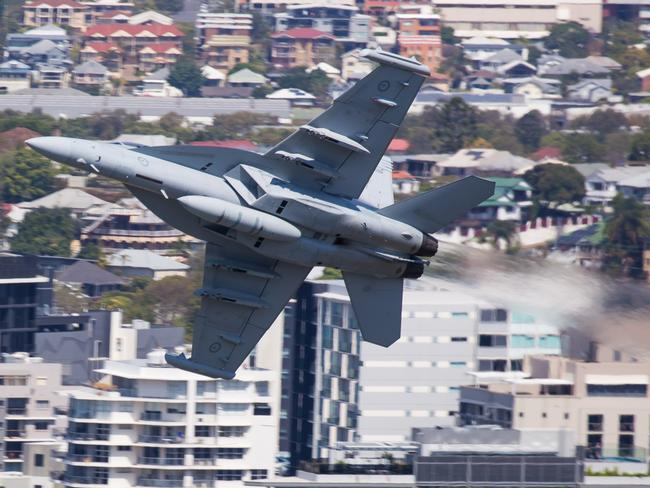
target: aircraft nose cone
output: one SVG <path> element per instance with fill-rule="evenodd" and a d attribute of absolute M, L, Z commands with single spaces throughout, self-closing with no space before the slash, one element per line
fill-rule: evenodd
<path fill-rule="evenodd" d="M 63 137 L 37 137 L 26 140 L 26 144 L 33 149 L 43 155 L 51 159 L 62 162 L 68 162 L 71 154 L 71 139 Z"/>

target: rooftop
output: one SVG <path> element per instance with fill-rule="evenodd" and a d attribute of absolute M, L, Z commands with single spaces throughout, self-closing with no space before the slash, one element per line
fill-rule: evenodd
<path fill-rule="evenodd" d="M 41 207 L 52 208 L 65 208 L 82 210 L 95 205 L 103 205 L 109 203 L 97 197 L 78 188 L 64 188 L 50 194 L 29 202 L 22 202 L 17 205 L 21 208 L 32 209 Z"/>
<path fill-rule="evenodd" d="M 335 37 L 330 34 L 316 29 L 310 28 L 296 28 L 274 33 L 271 37 L 273 38 L 286 37 L 290 37 L 298 39 L 313 39 L 322 38 L 335 39 Z"/>
<path fill-rule="evenodd" d="M 56 279 L 59 281 L 69 283 L 77 283 L 99 285 L 120 285 L 124 284 L 124 280 L 118 276 L 88 261 L 80 260 L 71 265 L 64 268 L 57 274 Z"/>
<path fill-rule="evenodd" d="M 187 265 L 179 262 L 167 257 L 158 254 L 152 251 L 136 249 L 124 249 L 107 257 L 107 265 L 113 267 L 125 267 L 150 269 L 156 271 L 185 271 L 191 268 Z"/>

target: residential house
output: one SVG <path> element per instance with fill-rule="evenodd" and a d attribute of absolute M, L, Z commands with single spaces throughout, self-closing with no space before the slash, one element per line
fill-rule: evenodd
<path fill-rule="evenodd" d="M 49 194 L 29 202 L 22 202 L 17 204 L 19 208 L 29 211 L 43 207 L 48 209 L 61 208 L 68 209 L 76 218 L 80 218 L 87 210 L 94 206 L 102 206 L 110 203 L 78 188 L 69 188 L 67 187 Z"/>
<path fill-rule="evenodd" d="M 56 89 L 67 88 L 69 81 L 69 74 L 67 69 L 59 66 L 43 65 L 39 65 L 34 75 L 33 80 L 34 85 L 41 88 Z"/>
<path fill-rule="evenodd" d="M 275 99 L 288 100 L 292 106 L 313 106 L 316 100 L 315 96 L 303 90 L 295 88 L 284 88 L 286 89 L 281 89 L 267 95 L 266 98 L 271 99 Z"/>
<path fill-rule="evenodd" d="M 622 65 L 613 59 L 609 57 L 605 56 L 597 56 L 591 55 L 593 56 L 587 56 L 585 59 L 592 63 L 596 64 L 611 71 L 618 71 L 622 69 Z"/>
<path fill-rule="evenodd" d="M 235 8 L 237 11 L 248 12 L 256 12 L 263 15 L 270 15 L 274 13 L 285 11 L 288 6 L 299 5 L 310 5 L 314 4 L 318 5 L 323 3 L 323 0 L 235 0 Z M 330 2 L 330 5 L 336 5 L 351 6 L 355 5 L 355 0 L 335 0 L 334 2 Z"/>
<path fill-rule="evenodd" d="M 326 62 L 331 64 L 335 63 L 336 52 L 335 45 L 335 39 L 331 34 L 310 28 L 298 28 L 272 34 L 271 57 L 271 63 L 278 68 L 289 68 L 299 66 L 311 66 L 322 62 Z"/>
<path fill-rule="evenodd" d="M 537 72 L 537 68 L 531 64 L 526 62 L 522 60 L 515 60 L 502 65 L 497 69 L 497 73 L 504 77 L 509 78 L 525 78 L 534 76 Z"/>
<path fill-rule="evenodd" d="M 537 163 L 526 158 L 514 155 L 507 151 L 502 151 L 494 149 L 472 148 L 474 149 L 462 149 L 450 157 L 437 163 L 437 168 L 441 175 L 454 175 L 463 176 L 471 174 L 477 174 L 497 176 L 503 176 L 520 175 L 534 167 Z"/>
<path fill-rule="evenodd" d="M 284 12 L 274 14 L 275 32 L 290 31 L 297 29 L 311 29 L 330 34 L 345 50 L 367 47 L 370 37 L 371 16 L 358 13 L 358 8 L 353 5 L 331 5 L 327 3 L 305 5 L 307 4 L 287 6 Z"/>
<path fill-rule="evenodd" d="M 170 73 L 169 67 L 164 67 L 146 76 L 143 80 L 141 85 L 136 88 L 133 92 L 135 96 L 158 97 L 183 97 L 183 92 L 179 89 L 170 85 L 167 79 Z"/>
<path fill-rule="evenodd" d="M 329 64 L 324 62 L 320 62 L 314 66 L 307 68 L 306 72 L 311 73 L 312 71 L 319 70 L 326 74 L 332 81 L 339 81 L 341 78 L 341 71 L 337 68 Z"/>
<path fill-rule="evenodd" d="M 45 26 L 34 28 L 21 33 L 11 33 L 7 34 L 4 48 L 6 57 L 13 59 L 19 59 L 23 50 L 43 40 L 49 40 L 55 43 L 55 45 L 67 53 L 70 43 L 70 38 L 65 30 L 55 25 L 45 25 Z"/>
<path fill-rule="evenodd" d="M 27 64 L 33 67 L 39 64 L 48 64 L 54 66 L 62 66 L 72 63 L 68 58 L 67 50 L 56 43 L 48 39 L 43 39 L 28 47 L 23 48 L 18 54 L 17 58 Z"/>
<path fill-rule="evenodd" d="M 397 34 L 396 30 L 390 27 L 386 26 L 379 25 L 375 25 L 371 27 L 371 37 L 375 44 L 376 43 L 377 47 L 386 50 L 392 50 L 397 43 Z"/>
<path fill-rule="evenodd" d="M 41 136 L 41 134 L 25 127 L 15 127 L 6 131 L 0 132 L 0 152 L 27 147 L 25 145 L 25 141 L 31 138 Z"/>
<path fill-rule="evenodd" d="M 364 77 L 373 70 L 373 63 L 360 56 L 361 49 L 354 49 L 343 54 L 341 58 L 341 76 L 344 81 L 351 81 L 358 80 Z"/>
<path fill-rule="evenodd" d="M 212 86 L 219 87 L 224 85 L 226 78 L 226 76 L 224 72 L 212 67 L 213 66 L 206 65 L 201 68 L 201 72 L 203 76 L 206 80 L 203 86 Z"/>
<path fill-rule="evenodd" d="M 505 92 L 520 95 L 532 100 L 550 98 L 562 98 L 561 87 L 561 81 L 551 78 L 540 78 L 532 75 L 532 77 L 516 78 L 510 78 L 502 80 L 503 87 Z"/>
<path fill-rule="evenodd" d="M 593 205 L 606 206 L 610 204 L 619 191 L 618 184 L 622 181 L 626 179 L 650 172 L 650 168 L 645 166 L 623 166 L 614 168 L 606 167 L 590 174 L 585 177 L 585 185 L 586 193 L 584 199 L 584 205 Z"/>
<path fill-rule="evenodd" d="M 94 298 L 98 297 L 105 293 L 119 290 L 125 284 L 125 280 L 118 276 L 88 261 L 82 260 L 78 260 L 74 264 L 62 267 L 55 275 L 55 279 L 59 282 L 71 287 L 89 297 Z"/>
<path fill-rule="evenodd" d="M 247 87 L 252 88 L 266 84 L 268 80 L 266 77 L 247 68 L 245 68 L 228 75 L 227 80 L 228 85 L 232 87 Z"/>
<path fill-rule="evenodd" d="M 636 175 L 624 178 L 618 182 L 617 189 L 627 198 L 634 198 L 645 205 L 650 206 L 650 169 L 647 169 L 646 171 Z"/>
<path fill-rule="evenodd" d="M 197 15 L 196 24 L 199 50 L 202 58 L 208 65 L 226 71 L 232 70 L 237 64 L 249 62 L 252 27 L 253 23 L 252 14 L 214 13 L 207 13 L 201 12 Z"/>
<path fill-rule="evenodd" d="M 171 25 L 173 21 L 172 17 L 167 16 L 159 12 L 152 10 L 148 10 L 129 16 L 128 24 L 137 25 L 156 24 Z"/>
<path fill-rule="evenodd" d="M 542 56 L 538 64 L 539 70 L 539 74 L 548 77 L 560 77 L 574 74 L 583 77 L 587 77 L 591 78 L 608 76 L 611 70 L 601 65 L 588 60 L 588 58 L 562 58 L 559 56 L 551 56 L 546 58 Z"/>
<path fill-rule="evenodd" d="M 650 68 L 646 68 L 637 72 L 636 75 L 641 81 L 641 91 L 646 93 L 650 91 Z"/>
<path fill-rule="evenodd" d="M 507 221 L 512 221 L 518 223 L 522 223 L 528 220 L 531 208 L 533 204 L 532 199 L 532 188 L 523 178 L 490 178 L 496 185 L 494 194 L 468 213 L 468 218 L 478 220 L 483 223 L 488 223 L 496 220 Z"/>
<path fill-rule="evenodd" d="M 431 72 L 436 72 L 440 64 L 442 56 L 442 44 L 440 36 L 440 15 L 434 14 L 431 6 L 423 7 L 417 11 L 412 13 L 400 13 L 396 14 L 398 35 L 397 39 L 398 53 L 403 56 L 408 58 L 413 57 L 417 58 L 420 62 L 429 68 Z"/>
<path fill-rule="evenodd" d="M 601 267 L 604 253 L 605 233 L 604 235 L 605 220 L 603 220 L 582 229 L 558 237 L 555 243 L 554 249 L 562 255 L 563 261 L 569 259 L 572 264 L 576 264 L 582 267 L 598 269 Z"/>
<path fill-rule="evenodd" d="M 613 95 L 612 90 L 612 79 L 584 79 L 567 87 L 567 99 L 576 100 L 595 103 L 608 100 Z"/>
<path fill-rule="evenodd" d="M 176 47 L 180 49 L 184 34 L 175 25 L 153 24 L 142 25 L 118 24 L 93 25 L 88 28 L 83 35 L 84 42 L 97 41 L 112 42 L 117 44 L 123 48 L 128 62 L 133 63 L 137 62 L 138 53 L 141 48 L 154 44 L 164 43 L 173 43 Z"/>
<path fill-rule="evenodd" d="M 119 45 L 113 42 L 97 41 L 92 41 L 86 43 L 80 51 L 80 62 L 94 61 L 103 65 L 110 71 L 115 72 L 119 72 L 122 66 L 123 56 L 123 52 Z"/>
<path fill-rule="evenodd" d="M 83 88 L 93 90 L 99 94 L 108 82 L 108 69 L 101 64 L 95 61 L 87 61 L 75 67 L 72 71 L 72 82 L 73 86 L 80 89 Z"/>
<path fill-rule="evenodd" d="M 478 36 L 462 40 L 461 44 L 465 56 L 478 65 L 482 60 L 490 57 L 507 48 L 520 54 L 521 49 L 507 41 L 503 39 L 488 38 L 482 36 Z"/>
<path fill-rule="evenodd" d="M 479 69 L 496 72 L 501 66 L 514 61 L 524 61 L 523 57 L 515 51 L 509 48 L 504 48 L 484 58 L 477 60 L 476 64 Z"/>
<path fill-rule="evenodd" d="M 397 0 L 363 0 L 363 9 L 364 11 L 376 16 L 384 16 L 397 13 L 404 4 L 405 2 Z M 417 5 L 430 5 L 432 2 L 425 0 L 410 0 L 408 4 Z"/>
<path fill-rule="evenodd" d="M 88 8 L 85 15 L 85 20 L 87 27 L 93 24 L 97 24 L 100 18 L 105 18 L 114 13 L 131 16 L 133 12 L 135 5 L 134 3 L 127 0 L 86 0 L 80 3 Z"/>
<path fill-rule="evenodd" d="M 23 15 L 23 25 L 28 26 L 42 26 L 52 24 L 63 25 L 71 27 L 78 30 L 84 29 L 86 25 L 86 14 L 88 11 L 88 6 L 73 0 L 31 0 L 26 2 L 22 5 Z"/>
<path fill-rule="evenodd" d="M 451 156 L 447 154 L 407 154 L 409 155 L 398 156 L 391 156 L 394 170 L 402 170 L 406 171 L 412 175 L 420 178 L 429 179 L 433 178 L 437 174 L 436 166 L 439 162 Z"/>
<path fill-rule="evenodd" d="M 128 24 L 131 17 L 129 13 L 122 11 L 110 11 L 102 14 L 95 18 L 95 24 Z"/>
<path fill-rule="evenodd" d="M 139 49 L 138 54 L 138 65 L 141 70 L 145 72 L 151 72 L 175 64 L 182 52 L 175 42 L 162 42 L 145 46 Z"/>
<path fill-rule="evenodd" d="M 29 88 L 31 81 L 31 69 L 28 65 L 17 60 L 8 60 L 0 64 L 0 94 L 5 94 L 20 90 Z"/>
<path fill-rule="evenodd" d="M 394 194 L 410 194 L 419 192 L 420 188 L 420 184 L 419 180 L 412 175 L 406 171 L 392 171 L 392 186 Z"/>
<path fill-rule="evenodd" d="M 155 280 L 159 280 L 171 276 L 186 276 L 189 266 L 170 258 L 145 249 L 124 249 L 109 255 L 105 258 L 107 262 L 106 267 L 120 276 L 125 277 L 146 277 Z"/>

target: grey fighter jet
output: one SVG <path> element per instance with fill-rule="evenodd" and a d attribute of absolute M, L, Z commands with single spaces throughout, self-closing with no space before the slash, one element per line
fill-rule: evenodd
<path fill-rule="evenodd" d="M 28 140 L 29 146 L 53 160 L 118 180 L 163 220 L 186 233 L 207 242 L 203 285 L 196 293 L 202 297 L 200 312 L 195 323 L 191 357 L 168 354 L 165 360 L 178 368 L 217 378 L 231 378 L 315 265 L 341 269 L 363 339 L 387 347 L 400 337 L 403 279 L 421 277 L 426 263 L 425 259 L 437 253 L 438 241 L 431 235 L 493 194 L 494 183 L 471 176 L 398 203 L 392 204 L 391 166 L 385 152 L 430 70 L 416 60 L 381 51 L 364 51 L 365 58 L 377 63 L 377 68 L 336 100 L 327 110 L 263 154 L 232 149 L 189 146 L 142 147 L 62 137 L 41 137 Z"/>

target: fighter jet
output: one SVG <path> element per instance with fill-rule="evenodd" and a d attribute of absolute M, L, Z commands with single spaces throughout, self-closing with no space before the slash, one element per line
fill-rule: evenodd
<path fill-rule="evenodd" d="M 117 180 L 162 219 L 178 229 L 207 243 L 203 285 L 196 293 L 201 297 L 201 309 L 195 322 L 191 356 L 167 354 L 166 361 L 179 368 L 215 378 L 232 379 L 238 369 L 315 265 L 340 269 L 364 340 L 387 347 L 400 338 L 403 279 L 420 277 L 439 244 L 431 235 L 493 195 L 494 183 L 471 176 L 393 204 L 390 162 L 384 155 L 430 70 L 416 60 L 381 51 L 365 50 L 362 55 L 378 65 L 373 71 L 334 101 L 328 109 L 263 154 L 233 149 L 185 145 L 147 147 L 59 137 L 36 137 L 26 142 L 35 150 L 53 160 Z"/>

